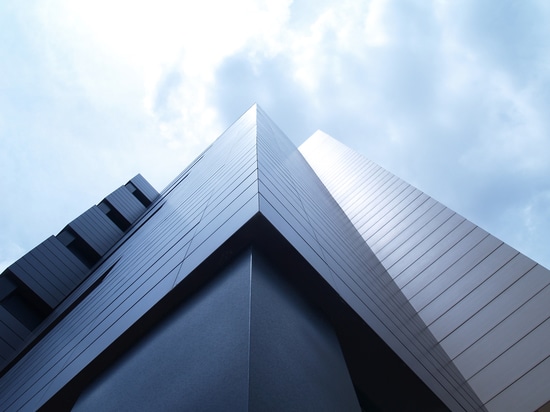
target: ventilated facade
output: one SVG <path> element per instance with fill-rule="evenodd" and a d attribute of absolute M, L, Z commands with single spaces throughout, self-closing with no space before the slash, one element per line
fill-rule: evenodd
<path fill-rule="evenodd" d="M 0 405 L 6 410 L 262 410 L 515 410 L 535 410 L 548 401 L 549 336 L 548 271 L 424 194 L 320 132 L 315 134 L 298 150 L 261 109 L 254 105 L 159 194 L 139 174 L 7 269 L 0 279 L 0 363 Z"/>

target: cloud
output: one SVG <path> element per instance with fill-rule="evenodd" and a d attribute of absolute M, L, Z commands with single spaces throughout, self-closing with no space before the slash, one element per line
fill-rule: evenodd
<path fill-rule="evenodd" d="M 539 209 L 532 206 L 540 203 L 540 193 L 546 193 L 550 186 L 550 171 L 547 156 L 550 151 L 550 130 L 546 114 L 549 108 L 548 91 L 546 24 L 549 9 L 531 2 L 517 15 L 516 5 L 508 2 L 502 5 L 487 27 L 489 9 L 473 1 L 463 8 L 449 2 L 436 2 L 436 6 L 423 2 L 410 2 L 405 5 L 387 1 L 374 1 L 364 6 L 351 2 L 317 5 L 314 15 L 302 16 L 306 11 L 296 6 L 281 38 L 289 40 L 281 45 L 277 54 L 252 62 L 245 57 L 255 51 L 247 49 L 226 60 L 217 73 L 217 99 L 219 111 L 233 118 L 242 96 L 268 96 L 266 109 L 276 117 L 283 101 L 287 112 L 303 113 L 301 117 L 284 114 L 279 117 L 292 120 L 282 129 L 302 132 L 317 127 L 340 139 L 523 250 L 535 250 L 543 230 L 530 225 L 530 237 L 519 240 L 515 235 L 525 223 L 525 211 Z M 536 258 L 549 264 L 547 255 L 539 253 Z"/>
<path fill-rule="evenodd" d="M 220 61 L 236 52 L 249 42 L 261 41 L 265 46 L 276 33 L 279 23 L 287 18 L 288 3 L 278 1 L 255 2 L 246 0 L 229 3 L 207 1 L 194 3 L 163 0 L 154 3 L 121 1 L 78 2 L 55 0 L 46 3 L 32 2 L 24 5 L 9 1 L 1 4 L 0 83 L 0 158 L 2 165 L 1 191 L 5 199 L 0 206 L 0 259 L 10 260 L 18 257 L 14 250 L 28 250 L 51 234 L 57 233 L 64 225 L 139 172 L 160 189 L 222 131 L 217 112 L 209 100 L 213 73 Z M 7 247 L 12 241 L 18 248 Z"/>
<path fill-rule="evenodd" d="M 549 25 L 550 9 L 543 1 L 501 2 L 496 5 L 470 0 L 459 4 L 443 0 L 399 2 L 388 0 L 334 2 L 326 0 L 266 1 L 240 0 L 232 3 L 210 0 L 192 3 L 173 0 L 76 2 L 56 0 L 25 4 L 4 1 L 0 15 L 0 155 L 3 177 L 0 188 L 6 199 L 0 207 L 0 227 L 7 228 L 0 246 L 7 250 L 7 239 L 28 250 L 139 171 L 160 189 L 252 103 L 257 101 L 298 145 L 319 127 L 518 247 L 538 253 L 536 257 L 550 265 L 548 254 L 542 253 L 538 244 L 550 242 L 545 208 L 550 179 L 550 119 Z"/>
<path fill-rule="evenodd" d="M 547 54 L 548 47 L 547 42 L 543 41 L 549 34 L 548 22 L 549 6 L 544 2 L 535 0 L 521 1 L 505 1 L 494 4 L 484 2 L 468 1 L 457 4 L 448 4 L 446 8 L 446 20 L 454 31 L 469 48 L 476 51 L 485 64 L 489 64 L 513 77 L 522 85 L 533 80 L 532 75 L 537 74 L 544 64 L 544 59 L 540 59 Z"/>
<path fill-rule="evenodd" d="M 296 143 L 301 143 L 307 135 L 315 131 L 306 117 L 311 110 L 311 103 L 308 99 L 309 95 L 292 76 L 288 69 L 289 61 L 283 54 L 254 63 L 248 59 L 246 51 L 225 60 L 218 70 L 216 83 L 213 88 L 215 101 L 224 123 L 228 125 L 254 103 L 258 103 Z"/>

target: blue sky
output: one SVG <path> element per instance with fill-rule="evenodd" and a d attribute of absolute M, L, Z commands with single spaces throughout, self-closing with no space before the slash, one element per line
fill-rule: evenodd
<path fill-rule="evenodd" d="M 160 190 L 247 108 L 256 101 L 297 145 L 319 128 L 421 189 L 549 268 L 550 262 L 550 3 L 544 0 L 506 1 L 471 0 L 451 1 L 327 0 L 201 1 L 33 1 L 2 0 L 0 10 L 0 271 L 139 172 Z"/>

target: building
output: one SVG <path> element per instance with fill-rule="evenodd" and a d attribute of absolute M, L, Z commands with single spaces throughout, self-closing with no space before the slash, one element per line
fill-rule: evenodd
<path fill-rule="evenodd" d="M 139 175 L 10 266 L 0 277 L 0 405 L 3 410 L 299 410 L 326 411 L 380 410 L 533 411 L 548 407 L 550 396 L 550 272 L 423 193 L 319 131 L 297 149 L 260 108 L 254 105 L 159 194 Z"/>

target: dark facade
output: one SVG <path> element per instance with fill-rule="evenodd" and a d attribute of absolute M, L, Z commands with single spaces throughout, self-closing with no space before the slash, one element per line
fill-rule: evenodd
<path fill-rule="evenodd" d="M 536 410 L 550 399 L 550 338 L 549 272 L 440 204 L 322 133 L 315 134 L 298 150 L 260 109 L 254 105 L 159 194 L 139 175 L 9 267 L 0 278 L 0 406 L 5 410 L 310 410 L 314 411 L 407 410 Z"/>

